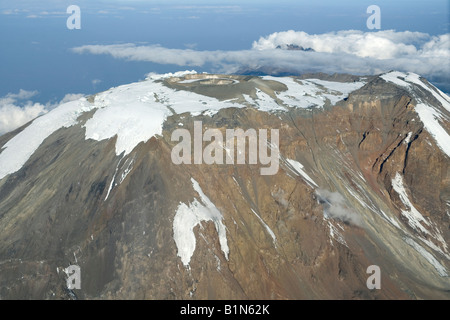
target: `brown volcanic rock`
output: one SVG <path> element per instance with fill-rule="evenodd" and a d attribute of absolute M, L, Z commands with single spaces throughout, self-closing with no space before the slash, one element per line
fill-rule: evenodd
<path fill-rule="evenodd" d="M 367 84 L 333 106 L 328 101 L 323 108 L 302 109 L 289 107 L 280 112 L 266 112 L 253 108 L 244 95 L 257 99 L 258 89 L 282 104 L 277 94 L 286 90 L 286 85 L 276 81 L 247 76 L 190 75 L 163 80 L 168 87 L 226 100 L 232 99 L 248 107 L 223 109 L 212 115 L 172 114 L 164 123 L 162 134 L 138 145 L 130 154 L 119 158 L 115 153 L 116 137 L 103 141 L 86 140 L 83 125 L 95 112 L 81 114 L 80 125 L 59 129 L 46 139 L 21 170 L 0 180 L 0 298 L 91 299 L 402 299 L 428 298 L 449 299 L 450 278 L 438 274 L 435 267 L 411 245 L 411 238 L 445 268 L 450 271 L 448 255 L 450 186 L 449 159 L 436 145 L 414 110 L 417 96 L 378 77 L 370 77 Z M 192 133 L 195 120 L 202 120 L 204 128 L 230 129 L 235 128 L 280 129 L 280 159 L 279 173 L 271 176 L 260 176 L 260 165 L 174 165 L 171 159 L 171 134 L 175 128 L 187 128 Z M 223 216 L 229 253 L 227 258 L 220 243 L 216 224 L 212 221 L 202 221 L 193 228 L 196 242 L 188 267 L 183 264 L 174 237 L 174 217 L 181 204 L 189 205 L 202 196 L 192 187 L 192 177 Z M 409 210 L 393 187 L 392 180 L 401 172 L 407 195 L 414 206 L 430 222 L 425 233 L 411 227 L 401 210 Z M 82 289 L 70 291 L 66 288 L 64 268 L 77 263 L 82 269 Z M 369 290 L 366 285 L 367 267 L 374 264 L 380 266 L 382 290 Z M 330 208 L 359 216 L 359 224 L 344 222 L 325 216 Z M 320 188 L 311 187 L 284 159 L 297 160 Z M 358 79 L 335 76 L 322 79 L 344 82 Z M 17 133 L 0 137 L 2 146 Z M 443 254 L 427 246 L 425 240 L 435 245 Z M 430 95 L 422 95 L 421 99 L 436 103 Z M 398 224 L 398 228 L 383 217 L 383 213 Z M 335 193 L 327 199 L 323 190 Z"/>

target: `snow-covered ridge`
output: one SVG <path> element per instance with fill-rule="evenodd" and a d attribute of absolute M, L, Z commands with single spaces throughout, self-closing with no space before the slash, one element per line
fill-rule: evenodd
<path fill-rule="evenodd" d="M 150 74 L 146 81 L 129 84 L 110 89 L 95 96 L 94 102 L 90 103 L 84 98 L 61 105 L 50 112 L 34 120 L 30 125 L 4 145 L 0 153 L 0 179 L 21 169 L 46 138 L 59 129 L 73 126 L 78 124 L 78 118 L 82 113 L 95 109 L 94 115 L 84 124 L 85 132 L 85 138 L 100 141 L 117 136 L 115 151 L 117 155 L 127 156 L 138 144 L 147 142 L 153 136 L 161 135 L 164 122 L 174 112 L 179 114 L 188 112 L 195 116 L 204 113 L 211 116 L 223 108 L 236 107 L 246 108 L 249 104 L 240 104 L 233 100 L 229 101 L 223 101 L 186 90 L 175 90 L 164 85 L 164 80 L 171 78 L 195 77 L 196 71 L 185 71 L 160 75 Z M 275 92 L 277 100 L 257 88 L 256 99 L 243 95 L 247 102 L 262 111 L 269 112 L 287 110 L 286 106 L 299 108 L 322 107 L 328 99 L 333 104 L 344 98 L 351 92 L 363 86 L 366 82 L 341 83 L 316 79 L 302 80 L 295 80 L 291 77 L 262 77 L 263 80 L 277 81 L 286 85 L 288 90 L 280 92 Z M 435 131 L 437 136 L 443 133 Z"/>
<path fill-rule="evenodd" d="M 323 107 L 327 99 L 331 102 L 332 105 L 345 98 L 352 92 L 359 89 L 367 83 L 363 81 L 345 83 L 339 82 L 328 81 L 316 79 L 296 80 L 291 77 L 283 77 L 283 78 L 268 76 L 264 76 L 262 79 L 276 81 L 282 83 L 287 86 L 288 90 L 277 94 L 278 98 L 283 101 L 283 103 L 291 107 L 304 108 L 313 107 Z"/>
<path fill-rule="evenodd" d="M 415 110 L 423 124 L 426 129 L 434 139 L 441 150 L 450 158 L 450 136 L 444 128 L 440 125 L 439 121 L 449 121 L 449 119 L 445 119 L 443 115 L 437 109 L 430 106 L 424 103 L 419 103 L 415 106 Z"/>
<path fill-rule="evenodd" d="M 60 105 L 48 113 L 34 120 L 30 125 L 4 145 L 0 155 L 0 179 L 21 169 L 46 138 L 59 129 L 65 127 L 70 127 L 78 124 L 78 117 L 83 113 L 93 109 L 97 109 L 92 118 L 88 120 L 84 126 L 86 130 L 85 138 L 99 141 L 111 138 L 117 135 L 116 150 L 116 155 L 128 155 L 139 143 L 148 141 L 151 137 L 161 134 L 163 123 L 173 110 L 177 113 L 189 112 L 196 116 L 207 109 L 211 115 L 223 108 L 240 106 L 232 103 L 201 95 L 188 91 L 178 91 L 169 88 L 159 81 L 171 76 L 182 76 L 193 73 L 193 71 L 162 75 L 150 75 L 148 80 L 117 87 L 96 95 L 94 103 L 89 103 L 85 98 Z"/>
<path fill-rule="evenodd" d="M 44 115 L 35 119 L 30 125 L 21 132 L 15 136 L 4 145 L 0 154 L 0 180 L 7 175 L 15 172 L 21 169 L 26 162 L 43 142 L 46 138 L 56 131 L 61 128 L 74 126 L 77 122 L 77 119 L 81 113 L 91 110 L 94 107 L 84 98 L 77 101 L 73 101 L 63 104 Z"/>
<path fill-rule="evenodd" d="M 226 232 L 226 228 L 222 221 L 223 217 L 221 213 L 203 192 L 197 181 L 191 178 L 191 180 L 194 190 L 200 195 L 200 202 L 196 199 L 191 203 L 187 205 L 181 202 L 174 217 L 173 226 L 174 238 L 178 251 L 178 255 L 181 259 L 184 265 L 188 267 L 196 246 L 196 239 L 193 229 L 203 221 L 213 221 L 217 232 L 218 233 L 221 249 L 227 259 L 228 259 L 229 250 L 227 242 Z"/>
<path fill-rule="evenodd" d="M 413 95 L 417 101 L 417 105 L 415 106 L 415 110 L 419 117 L 425 128 L 435 140 L 439 148 L 450 158 L 450 134 L 443 128 L 439 122 L 450 122 L 450 117 L 420 98 L 415 91 L 417 87 L 428 92 L 441 104 L 444 109 L 450 113 L 450 97 L 435 87 L 425 83 L 420 80 L 420 76 L 414 73 L 406 73 L 394 71 L 379 76 L 386 81 L 393 83 L 408 90 Z"/>
<path fill-rule="evenodd" d="M 95 99 L 95 106 L 101 109 L 96 112 L 93 117 L 86 122 L 86 138 L 100 141 L 111 138 L 117 135 L 116 150 L 117 155 L 123 153 L 128 154 L 141 142 L 145 142 L 155 135 L 161 135 L 163 124 L 168 116 L 173 114 L 172 110 L 179 114 L 186 112 L 197 115 L 203 111 L 208 110 L 213 114 L 223 108 L 237 106 L 232 103 L 201 95 L 188 91 L 181 90 L 177 91 L 167 87 L 163 83 L 153 80 L 142 82 L 129 84 L 118 87 L 97 95 Z"/>

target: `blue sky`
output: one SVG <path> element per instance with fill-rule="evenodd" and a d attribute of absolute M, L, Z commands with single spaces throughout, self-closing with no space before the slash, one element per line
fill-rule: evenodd
<path fill-rule="evenodd" d="M 365 57 L 367 50 L 361 53 L 357 64 L 352 68 L 347 68 L 352 60 L 349 55 L 355 47 L 343 48 L 339 46 L 326 49 L 323 54 L 318 52 L 312 61 L 319 61 L 314 71 L 334 72 L 373 73 L 390 67 L 407 69 L 409 61 L 402 58 L 407 55 L 411 61 L 412 71 L 433 77 L 435 70 L 442 62 L 417 55 L 433 44 L 433 55 L 446 46 L 447 37 L 435 38 L 449 33 L 449 1 L 372 1 L 359 0 L 349 1 L 263 1 L 259 0 L 227 1 L 113 1 L 85 0 L 81 1 L 49 0 L 38 1 L 24 0 L 2 0 L 0 6 L 0 103 L 8 98 L 10 103 L 24 107 L 24 101 L 20 102 L 20 89 L 28 101 L 43 104 L 46 109 L 57 103 L 68 94 L 90 94 L 115 86 L 144 79 L 149 72 L 171 72 L 189 69 L 213 72 L 231 72 L 247 65 L 250 60 L 287 67 L 297 62 L 296 57 L 281 55 L 272 61 L 258 49 L 264 48 L 258 41 L 265 37 L 270 41 L 281 41 L 286 34 L 274 34 L 291 30 L 304 33 L 292 34 L 294 41 L 313 41 L 313 35 L 320 35 L 321 43 L 327 43 L 333 33 L 349 30 L 358 31 L 357 37 L 367 46 L 370 33 L 392 30 L 376 39 L 380 43 L 382 37 L 387 37 L 396 44 L 401 43 L 393 54 L 380 62 L 380 57 Z M 65 24 L 69 16 L 65 11 L 69 5 L 78 5 L 81 10 L 81 30 L 68 30 Z M 365 24 L 369 16 L 365 9 L 374 4 L 381 8 L 381 30 L 369 30 Z M 448 78 L 438 74 L 433 80 L 448 93 Z M 198 62 L 184 65 L 179 59 L 170 55 L 183 55 Z M 336 57 L 335 65 L 327 65 L 325 61 L 330 53 Z M 343 42 L 353 41 L 355 35 L 341 35 Z M 414 45 L 417 52 L 411 53 L 403 48 Z M 414 39 L 404 31 L 416 32 Z M 428 69 L 424 66 L 430 63 L 437 65 Z M 220 59 L 209 57 L 220 54 Z M 166 58 L 155 57 L 156 53 Z M 417 64 L 425 65 L 418 69 Z"/>

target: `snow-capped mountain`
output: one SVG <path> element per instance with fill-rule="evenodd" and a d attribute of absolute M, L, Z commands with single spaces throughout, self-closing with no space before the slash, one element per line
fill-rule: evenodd
<path fill-rule="evenodd" d="M 58 107 L 20 128 L 0 137 L 0 298 L 32 298 L 217 299 L 389 298 L 393 299 L 450 298 L 450 98 L 419 75 L 392 71 L 378 76 L 316 75 L 286 77 L 200 74 L 190 71 L 163 75 L 152 74 L 144 81 L 121 86 Z M 257 133 L 259 161 L 251 163 L 251 137 L 245 149 L 230 150 L 227 133 L 231 129 Z M 180 140 L 174 139 L 174 132 L 192 134 L 193 160 L 174 161 L 173 152 Z M 80 266 L 81 289 L 67 289 L 65 267 Z M 370 265 L 380 266 L 382 289 L 369 289 L 366 282 Z M 228 161 L 207 163 L 205 155 L 209 145 L 217 161 L 221 155 Z M 268 153 L 276 165 L 274 174 L 260 174 L 268 165 Z M 195 156 L 197 146 L 200 150 L 200 160 Z M 260 152 L 267 147 L 265 159 Z M 236 161 L 242 154 L 243 164 Z M 200 146 L 195 138 L 200 133 Z"/>

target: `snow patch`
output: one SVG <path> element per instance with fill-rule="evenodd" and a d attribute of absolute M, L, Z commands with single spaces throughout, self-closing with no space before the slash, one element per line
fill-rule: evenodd
<path fill-rule="evenodd" d="M 381 213 L 384 218 L 389 222 L 396 227 L 401 230 L 402 229 L 396 220 L 395 220 L 389 216 L 382 210 L 380 210 Z"/>
<path fill-rule="evenodd" d="M 423 103 L 418 103 L 415 108 L 415 110 L 426 129 L 434 138 L 439 148 L 450 158 L 450 135 L 446 131 L 439 123 L 438 119 L 444 120 L 442 114 L 434 108 Z"/>
<path fill-rule="evenodd" d="M 404 140 L 404 144 L 409 144 L 410 142 L 410 140 L 412 136 L 412 132 L 409 132 Z"/>
<path fill-rule="evenodd" d="M 404 238 L 405 242 L 415 249 L 418 252 L 434 267 L 441 277 L 448 277 L 447 271 L 445 267 L 438 261 L 434 258 L 434 256 L 427 251 L 413 240 L 410 238 Z"/>
<path fill-rule="evenodd" d="M 356 82 L 348 82 L 348 83 L 328 81 L 318 79 L 294 80 L 294 78 L 288 77 L 279 78 L 271 76 L 264 76 L 262 79 L 280 82 L 287 86 L 288 90 L 283 92 L 277 93 L 278 98 L 282 100 L 287 105 L 291 107 L 306 108 L 313 106 L 323 107 L 327 98 L 331 103 L 333 105 L 347 97 L 352 92 L 360 88 L 367 83 L 362 81 Z"/>
<path fill-rule="evenodd" d="M 213 221 L 217 232 L 218 232 L 220 245 L 227 260 L 228 258 L 229 250 L 227 242 L 226 232 L 226 228 L 222 221 L 223 217 L 221 213 L 203 192 L 197 181 L 191 178 L 191 180 L 194 190 L 200 195 L 200 202 L 196 199 L 191 203 L 187 205 L 182 203 L 178 206 L 173 223 L 174 238 L 178 251 L 177 255 L 181 258 L 183 264 L 188 267 L 196 246 L 196 239 L 193 229 L 203 221 Z"/>
<path fill-rule="evenodd" d="M 332 221 L 326 218 L 326 219 L 328 223 L 330 238 L 333 239 L 334 239 L 343 245 L 345 245 L 347 248 L 348 246 L 343 236 L 339 231 L 333 224 Z M 342 230 L 342 228 L 339 224 L 339 226 Z M 333 244 L 332 240 L 331 243 L 332 244 Z"/>
<path fill-rule="evenodd" d="M 402 87 L 409 89 L 411 88 L 411 85 L 407 82 L 399 78 L 401 78 L 405 79 L 408 76 L 405 73 L 396 71 L 393 71 L 379 76 L 387 82 L 390 82 Z"/>
<path fill-rule="evenodd" d="M 280 78 L 269 76 L 264 76 L 263 79 L 268 80 L 276 81 L 282 83 L 286 85 L 289 90 L 281 92 L 276 96 L 285 104 L 291 107 L 304 108 L 315 106 L 322 107 L 325 103 L 325 98 L 320 95 L 321 91 L 316 84 L 304 80 L 297 82 L 292 77 Z"/>
<path fill-rule="evenodd" d="M 317 79 L 306 79 L 309 81 L 325 87 L 330 94 L 325 95 L 331 102 L 334 106 L 337 102 L 347 98 L 350 93 L 359 89 L 367 83 L 362 81 L 354 82 L 340 82 L 328 81 Z"/>
<path fill-rule="evenodd" d="M 405 73 L 394 71 L 379 76 L 386 81 L 391 82 L 407 89 L 417 100 L 417 104 L 415 110 L 427 131 L 433 136 L 438 146 L 446 155 L 450 157 L 450 136 L 446 131 L 439 123 L 439 121 L 449 121 L 449 118 L 440 112 L 440 111 L 424 102 L 419 98 L 412 85 L 415 84 L 428 92 L 450 113 L 450 98 L 445 94 L 434 86 L 426 84 L 420 80 L 420 76 L 414 73 Z"/>
<path fill-rule="evenodd" d="M 426 90 L 434 96 L 441 104 L 446 110 L 450 112 L 450 98 L 444 93 L 435 87 L 433 85 L 432 88 L 431 88 L 425 84 L 425 83 L 420 80 L 420 76 L 417 74 L 409 72 L 405 79 L 406 80 L 420 86 L 421 87 Z"/>
<path fill-rule="evenodd" d="M 409 199 L 403 184 L 403 179 L 400 173 L 398 171 L 395 177 L 392 181 L 392 186 L 399 196 L 402 203 L 410 210 L 401 210 L 403 216 L 405 216 L 408 220 L 409 225 L 416 230 L 419 230 L 426 234 L 430 234 L 428 230 L 421 224 L 423 223 L 429 226 L 429 222 L 425 220 L 421 213 L 415 208 Z"/>
<path fill-rule="evenodd" d="M 255 102 L 249 95 L 245 94 L 243 94 L 243 96 L 246 102 L 250 104 L 250 105 L 254 105 L 255 103 Z"/>
<path fill-rule="evenodd" d="M 125 169 L 122 173 L 117 183 L 116 181 L 116 177 L 122 162 L 123 158 L 122 157 L 119 161 L 118 165 L 116 167 L 115 172 L 112 179 L 106 196 L 104 200 L 105 201 L 107 200 L 110 194 L 110 193 L 114 187 L 121 184 L 125 179 L 130 172 L 131 172 L 133 163 L 134 163 L 134 158 L 130 159 L 127 159 L 124 164 L 128 166 Z"/>
<path fill-rule="evenodd" d="M 115 170 L 115 172 L 112 179 L 109 187 L 105 198 L 104 200 L 105 202 L 108 198 L 114 186 L 115 180 L 117 174 L 118 168 L 119 170 L 120 161 L 123 159 L 121 159 L 118 164 Z"/>
<path fill-rule="evenodd" d="M 261 89 L 256 89 L 256 94 L 258 101 L 257 100 L 258 105 L 258 109 L 263 111 L 268 112 L 275 110 L 286 110 L 285 108 L 277 104 L 275 100 L 267 94 L 260 90 Z"/>
<path fill-rule="evenodd" d="M 300 163 L 297 161 L 290 159 L 286 159 L 287 164 L 291 166 L 290 169 L 298 176 L 302 176 L 309 186 L 314 188 L 315 187 L 317 188 L 318 186 L 310 176 L 303 170 L 304 166 Z"/>
<path fill-rule="evenodd" d="M 128 164 L 124 171 L 123 171 L 119 180 L 118 184 L 121 184 L 125 179 L 131 171 L 133 168 L 132 166 L 134 162 L 134 157 L 132 160 L 128 159 L 126 163 L 125 164 L 128 162 Z"/>
<path fill-rule="evenodd" d="M 261 223 L 265 228 L 272 238 L 275 246 L 276 248 L 276 237 L 274 233 L 270 228 L 258 214 L 257 214 L 255 210 L 251 209 L 251 210 L 257 217 Z"/>
<path fill-rule="evenodd" d="M 431 225 L 420 213 L 412 204 L 407 196 L 406 191 L 403 185 L 403 180 L 401 174 L 397 172 L 396 176 L 392 181 L 392 185 L 394 189 L 399 195 L 401 202 L 410 210 L 401 210 L 402 214 L 408 219 L 408 223 L 413 229 L 421 231 L 427 235 L 432 236 L 436 241 L 441 242 L 443 250 L 430 240 L 426 237 L 419 235 L 419 239 L 424 242 L 427 246 L 443 255 L 445 257 L 450 260 L 450 256 L 447 252 L 447 244 L 436 225 Z M 433 233 L 428 230 L 424 227 L 422 223 L 430 227 Z"/>

